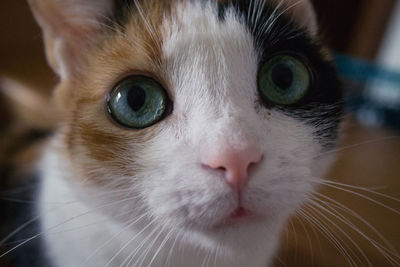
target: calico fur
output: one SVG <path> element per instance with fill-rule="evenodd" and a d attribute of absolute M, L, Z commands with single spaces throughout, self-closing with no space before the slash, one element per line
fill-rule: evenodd
<path fill-rule="evenodd" d="M 279 244 L 280 233 L 290 215 L 304 203 L 315 189 L 311 181 L 321 176 L 331 163 L 332 157 L 316 157 L 337 143 L 340 118 L 343 112 L 341 89 L 333 66 L 325 58 L 316 35 L 315 18 L 311 11 L 308 1 L 206 1 L 115 1 L 102 1 L 96 5 L 90 1 L 29 0 L 44 32 L 49 61 L 62 80 L 56 90 L 55 100 L 63 115 L 57 133 L 47 151 L 41 167 L 43 176 L 40 200 L 41 223 L 50 257 L 56 266 L 165 266 L 200 266 L 213 262 L 215 266 L 264 266 L 271 263 Z M 133 130 L 118 126 L 106 112 L 107 97 L 115 84 L 123 78 L 134 74 L 145 75 L 158 81 L 166 90 L 171 102 L 171 110 L 164 120 L 144 130 Z M 300 103 L 290 106 L 280 106 L 262 101 L 257 90 L 258 70 L 269 57 L 281 53 L 296 54 L 309 65 L 315 78 L 312 89 Z M 241 204 L 255 214 L 254 218 L 245 222 L 229 224 L 226 219 L 238 206 L 238 196 L 226 183 L 220 171 L 204 168 L 204 162 L 226 148 L 240 150 L 256 146 L 262 155 L 262 160 L 250 170 L 248 183 L 241 193 Z"/>

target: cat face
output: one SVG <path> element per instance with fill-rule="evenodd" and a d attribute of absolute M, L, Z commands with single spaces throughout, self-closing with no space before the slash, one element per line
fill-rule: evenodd
<path fill-rule="evenodd" d="M 49 61 L 62 80 L 56 91 L 56 102 L 64 114 L 57 136 L 57 148 L 67 167 L 65 178 L 73 184 L 79 184 L 79 196 L 89 203 L 104 203 L 121 200 L 121 204 L 105 213 L 121 223 L 134 216 L 146 215 L 143 224 L 149 222 L 184 233 L 187 241 L 210 249 L 222 243 L 227 249 L 254 245 L 255 239 L 271 247 L 285 221 L 308 197 L 315 189 L 312 182 L 326 170 L 331 159 L 318 156 L 336 144 L 342 107 L 341 102 L 342 95 L 338 80 L 325 52 L 317 42 L 315 22 L 309 3 L 304 1 L 119 1 L 113 4 L 109 1 L 73 1 L 30 1 L 40 23 L 44 29 Z M 106 196 L 92 192 L 116 192 Z M 60 27 L 56 21 L 64 20 Z M 55 12 L 43 12 L 51 8 Z M 120 215 L 129 212 L 126 217 Z"/>

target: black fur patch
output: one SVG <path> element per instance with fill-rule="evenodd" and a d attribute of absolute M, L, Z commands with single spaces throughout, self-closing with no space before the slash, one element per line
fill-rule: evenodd
<path fill-rule="evenodd" d="M 266 108 L 271 108 L 278 109 L 288 115 L 316 127 L 315 135 L 322 145 L 327 148 L 331 148 L 337 141 L 339 125 L 344 112 L 344 92 L 335 67 L 332 61 L 325 59 L 323 52 L 322 47 L 317 38 L 311 37 L 306 29 L 300 27 L 285 14 L 282 14 L 266 3 L 262 9 L 259 8 L 254 10 L 253 6 L 255 1 L 243 0 L 233 0 L 229 2 L 219 3 L 218 8 L 218 16 L 221 21 L 225 20 L 225 15 L 228 10 L 234 10 L 243 20 L 254 37 L 256 49 L 260 54 L 259 69 L 269 58 L 281 53 L 288 53 L 297 57 L 309 66 L 313 77 L 313 83 L 307 95 L 299 102 L 294 105 L 287 106 L 274 104 L 268 101 L 262 100 Z M 258 16 L 252 12 L 260 12 Z M 255 21 L 256 16 L 259 20 Z M 268 31 L 264 30 L 270 27 Z"/>
<path fill-rule="evenodd" d="M 118 25 L 123 26 L 127 21 L 131 12 L 133 4 L 133 0 L 114 0 L 113 13 L 112 18 Z"/>

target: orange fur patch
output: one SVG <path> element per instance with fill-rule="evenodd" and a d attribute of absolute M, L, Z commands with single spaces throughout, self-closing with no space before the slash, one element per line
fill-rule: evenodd
<path fill-rule="evenodd" d="M 106 182 L 97 179 L 96 171 L 94 171 L 90 162 L 97 161 L 99 165 L 109 168 L 126 169 L 134 166 L 136 149 L 132 149 L 136 144 L 140 145 L 151 140 L 157 132 L 158 125 L 140 131 L 123 128 L 112 121 L 106 110 L 106 98 L 116 84 L 125 77 L 136 74 L 146 75 L 152 77 L 161 83 L 165 80 L 161 68 L 163 58 L 161 49 L 163 44 L 161 28 L 162 21 L 170 7 L 167 1 L 148 1 L 135 12 L 123 28 L 113 32 L 104 33 L 100 44 L 92 48 L 88 57 L 87 64 L 80 66 L 80 70 L 74 74 L 73 79 L 63 81 L 56 90 L 56 101 L 64 114 L 65 126 L 64 140 L 66 144 L 67 154 L 73 165 L 81 166 L 73 169 L 84 172 L 82 176 L 91 178 L 91 182 L 96 184 Z"/>

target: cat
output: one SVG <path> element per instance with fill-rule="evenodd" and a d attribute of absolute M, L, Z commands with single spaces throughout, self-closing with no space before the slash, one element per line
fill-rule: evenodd
<path fill-rule="evenodd" d="M 334 160 L 334 153 L 321 154 L 336 147 L 340 134 L 340 123 L 344 113 L 343 90 L 328 50 L 320 43 L 315 12 L 309 0 L 186 0 L 29 0 L 33 13 L 43 31 L 48 62 L 61 79 L 54 92 L 54 102 L 60 117 L 56 131 L 47 147 L 40 164 L 41 188 L 39 194 L 40 233 L 43 237 L 49 264 L 56 267 L 87 266 L 267 266 L 272 264 L 279 245 L 280 235 L 289 217 L 304 204 L 317 188 L 316 177 L 322 177 Z"/>

